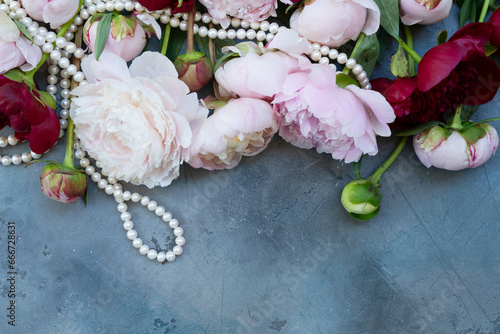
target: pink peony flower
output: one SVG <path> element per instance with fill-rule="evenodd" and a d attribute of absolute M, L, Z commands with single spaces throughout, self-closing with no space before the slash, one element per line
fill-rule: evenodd
<path fill-rule="evenodd" d="M 16 25 L 8 15 L 4 12 L 0 10 L 0 75 L 12 69 L 20 67 L 23 70 L 27 71 L 33 69 L 41 59 L 42 55 L 41 49 L 37 46 L 32 44 L 19 30 Z"/>
<path fill-rule="evenodd" d="M 471 142 L 470 137 L 466 138 L 459 131 L 453 130 L 449 136 L 447 136 L 448 130 L 438 126 L 430 128 L 419 134 L 414 136 L 413 145 L 415 152 L 419 159 L 425 166 L 429 168 L 433 166 L 437 168 L 455 171 L 467 168 L 475 168 L 485 163 L 497 150 L 499 143 L 499 138 L 496 129 L 487 123 L 474 126 L 483 131 L 483 136 L 478 138 L 476 142 Z"/>
<path fill-rule="evenodd" d="M 247 97 L 267 100 L 271 101 L 276 93 L 280 91 L 285 79 L 288 74 L 298 70 L 303 66 L 308 66 L 311 64 L 307 57 L 298 54 L 309 51 L 309 42 L 299 37 L 297 33 L 290 30 L 292 37 L 282 35 L 287 33 L 280 31 L 266 48 L 261 48 L 256 44 L 252 42 L 246 42 L 240 43 L 233 47 L 229 47 L 225 50 L 238 53 L 240 57 L 232 59 L 228 61 L 217 69 L 214 76 L 219 85 L 224 96 L 229 97 Z M 286 52 L 296 51 L 297 54 L 281 52 L 277 49 L 280 47 L 286 48 Z M 296 40 L 293 38 L 295 33 Z"/>
<path fill-rule="evenodd" d="M 199 2 L 205 6 L 212 17 L 220 21 L 223 28 L 227 28 L 229 26 L 230 20 L 227 16 L 243 19 L 251 22 L 255 22 L 264 20 L 271 16 L 276 16 L 277 0 L 254 0 L 250 1 L 246 0 L 200 0 Z"/>
<path fill-rule="evenodd" d="M 173 64 L 164 56 L 156 52 L 145 52 L 134 60 L 129 68 L 124 60 L 113 54 L 104 52 L 98 61 L 91 55 L 82 61 L 83 70 L 90 84 L 82 85 L 72 91 L 73 96 L 70 113 L 75 125 L 75 131 L 84 149 L 108 171 L 109 176 L 135 184 L 143 184 L 151 188 L 157 185 L 168 186 L 179 174 L 180 164 L 189 158 L 189 148 L 192 137 L 192 129 L 196 128 L 207 116 L 209 110 L 199 106 L 196 93 L 190 94 L 187 86 L 177 78 L 177 73 Z"/>
<path fill-rule="evenodd" d="M 315 42 L 332 47 L 337 47 L 342 45 L 351 40 L 356 40 L 361 32 L 370 35 L 374 33 L 378 30 L 380 22 L 380 11 L 374 0 L 314 0 L 295 11 L 290 19 L 290 27 L 309 40 Z"/>
<path fill-rule="evenodd" d="M 239 98 L 231 101 L 221 108 L 216 110 L 212 116 L 205 120 L 201 126 L 193 132 L 193 141 L 190 148 L 190 159 L 187 163 L 196 168 L 204 168 L 210 170 L 230 169 L 237 165 L 243 156 L 253 156 L 264 150 L 278 129 L 277 118 L 270 104 L 262 100 L 250 98 Z"/>
<path fill-rule="evenodd" d="M 300 148 L 315 148 L 320 153 L 330 153 L 334 159 L 343 159 L 348 162 L 358 161 L 363 154 L 375 155 L 378 151 L 375 135 L 390 136 L 390 130 L 387 124 L 395 120 L 394 110 L 380 93 L 373 91 L 361 89 L 351 84 L 343 89 L 336 85 L 336 74 L 332 67 L 320 64 L 311 64 L 309 70 L 290 74 L 285 80 L 282 92 L 278 93 L 273 101 L 275 111 L 278 113 L 280 126 L 279 133 L 285 140 Z"/>
<path fill-rule="evenodd" d="M 152 29 L 161 39 L 161 30 L 159 24 L 153 19 L 151 15 L 143 13 L 136 17 L 131 18 L 120 15 L 113 17 L 109 34 L 104 50 L 117 55 L 121 58 L 128 62 L 140 55 L 146 44 L 146 36 L 148 32 L 144 29 L 141 23 L 152 25 Z M 87 21 L 84 27 L 84 41 L 92 52 L 95 52 L 95 44 L 97 32 L 97 27 L 99 22 L 102 17 L 98 14 L 100 16 L 95 15 Z"/>
<path fill-rule="evenodd" d="M 421 24 L 425 25 L 437 23 L 448 17 L 452 4 L 453 0 L 399 0 L 401 19 L 404 25 L 408 25 Z"/>
<path fill-rule="evenodd" d="M 70 20 L 77 12 L 79 8 L 79 0 L 22 0 L 23 6 L 30 17 L 38 21 L 49 23 L 51 28 L 54 29 L 61 26 Z"/>

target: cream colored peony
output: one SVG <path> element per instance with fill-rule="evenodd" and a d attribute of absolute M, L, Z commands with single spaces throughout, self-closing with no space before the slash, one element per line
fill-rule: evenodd
<path fill-rule="evenodd" d="M 75 132 L 82 146 L 112 177 L 138 185 L 143 184 L 150 188 L 158 185 L 167 187 L 179 174 L 179 166 L 189 158 L 188 148 L 191 143 L 193 129 L 207 117 L 209 110 L 200 106 L 196 93 L 189 93 L 188 87 L 178 79 L 174 66 L 166 57 L 156 52 L 145 52 L 134 60 L 129 68 L 124 60 L 113 54 L 104 52 L 97 62 L 92 54 L 83 60 L 82 67 L 90 84 L 80 86 L 72 91 L 73 97 L 70 113 L 75 125 Z"/>

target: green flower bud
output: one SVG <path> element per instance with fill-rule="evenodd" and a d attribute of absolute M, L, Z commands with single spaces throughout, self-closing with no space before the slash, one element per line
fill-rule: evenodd
<path fill-rule="evenodd" d="M 341 202 L 345 209 L 349 212 L 350 216 L 359 220 L 367 220 L 376 216 L 380 209 L 380 205 L 382 198 L 382 194 L 378 186 L 372 181 L 368 179 L 362 179 L 360 180 L 354 180 L 348 183 L 344 188 L 341 197 Z"/>
<path fill-rule="evenodd" d="M 42 169 L 40 176 L 42 192 L 50 198 L 63 203 L 75 203 L 86 191 L 88 182 L 86 174 L 82 171 L 79 171 L 74 168 L 67 167 L 61 164 L 54 162 L 50 162 Z"/>
<path fill-rule="evenodd" d="M 179 75 L 179 79 L 185 83 L 189 88 L 191 92 L 196 92 L 205 86 L 213 77 L 213 68 L 208 56 L 200 52 L 194 52 L 190 54 L 189 53 L 178 56 L 174 63 L 176 69 Z"/>

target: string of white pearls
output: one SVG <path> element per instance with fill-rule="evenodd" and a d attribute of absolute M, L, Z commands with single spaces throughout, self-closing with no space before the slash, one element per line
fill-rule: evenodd
<path fill-rule="evenodd" d="M 173 218 L 171 213 L 166 210 L 163 206 L 159 206 L 157 202 L 152 200 L 147 196 L 141 195 L 136 192 L 132 193 L 123 189 L 123 187 L 116 178 L 108 176 L 108 172 L 102 169 L 100 173 L 90 164 L 90 160 L 86 158 L 86 154 L 84 150 L 80 148 L 79 142 L 75 140 L 75 157 L 80 160 L 80 166 L 85 169 L 85 173 L 89 176 L 92 181 L 96 183 L 99 188 L 104 190 L 105 193 L 113 196 L 118 204 L 117 209 L 120 213 L 120 218 L 123 223 L 123 227 L 126 231 L 127 238 L 132 241 L 133 247 L 138 249 L 140 254 L 146 256 L 151 260 L 156 260 L 161 263 L 166 262 L 172 262 L 183 253 L 183 247 L 186 242 L 183 228 L 179 226 L 178 220 Z M 173 230 L 175 246 L 171 250 L 165 251 L 159 251 L 146 245 L 138 235 L 137 231 L 133 229 L 134 225 L 131 214 L 128 210 L 127 201 L 138 202 L 159 217 Z M 100 164 L 96 160 L 96 167 L 101 168 Z"/>
<path fill-rule="evenodd" d="M 24 162 L 27 163 L 31 162 L 34 159 L 38 159 L 42 156 L 39 154 L 37 154 L 32 151 L 30 152 L 25 152 L 21 154 L 5 155 L 0 155 L 0 160 L 3 166 L 15 165 L 19 165 Z M 7 137 L 0 137 L 0 148 L 4 148 L 8 146 L 14 146 L 18 144 L 18 140 L 14 135 L 10 135 Z"/>

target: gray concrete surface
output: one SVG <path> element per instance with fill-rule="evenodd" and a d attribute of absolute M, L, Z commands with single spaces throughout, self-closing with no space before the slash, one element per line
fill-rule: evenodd
<path fill-rule="evenodd" d="M 140 256 L 125 235 L 114 200 L 92 184 L 89 189 L 89 204 L 62 205 L 47 198 L 39 191 L 39 175 L 42 165 L 0 167 L 0 333 L 90 333 L 281 333 L 462 333 L 500 333 L 500 154 L 481 167 L 456 173 L 422 167 L 409 145 L 382 179 L 384 197 L 380 214 L 369 222 L 359 223 L 349 217 L 340 204 L 341 189 L 353 178 L 352 168 L 313 151 L 295 148 L 276 137 L 268 149 L 258 156 L 244 159 L 238 167 L 230 171 L 212 172 L 183 167 L 180 178 L 167 188 L 150 190 L 134 187 L 167 207 L 182 224 L 187 242 L 184 254 L 173 263 L 163 265 Z M 149 243 L 164 249 L 172 244 L 171 231 L 139 205 L 131 207 L 138 232 Z M 16 327 L 8 326 L 9 281 L 7 254 L 9 221 L 16 224 Z M 364 159 L 362 174 L 367 177 L 387 156 L 395 144 L 394 139 L 381 139 L 379 156 Z M 420 29 L 416 36 L 424 51 L 434 43 L 435 33 L 444 26 L 438 23 L 432 30 Z M 499 97 L 479 110 L 478 119 L 498 116 Z M 47 156 L 51 159 L 62 160 L 64 148 L 62 142 Z"/>

